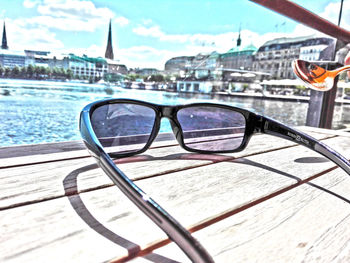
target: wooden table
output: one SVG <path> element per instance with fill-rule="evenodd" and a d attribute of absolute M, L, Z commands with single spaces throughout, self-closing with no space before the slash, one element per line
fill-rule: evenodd
<path fill-rule="evenodd" d="M 185 152 L 173 141 L 160 141 L 144 154 L 130 158 L 118 160 L 119 167 L 128 175 L 149 195 L 193 233 L 217 262 L 350 262 L 350 177 L 335 165 L 316 153 L 288 141 L 266 135 L 255 135 L 245 151 L 233 154 L 217 155 L 202 155 Z M 159 262 L 189 262 L 178 247 L 167 240 L 167 236 L 160 230 L 130 202 L 98 167 L 80 142 L 57 143 L 0 148 L 0 262 Z M 350 132 L 300 128 L 334 148 L 344 155 L 350 158 Z"/>

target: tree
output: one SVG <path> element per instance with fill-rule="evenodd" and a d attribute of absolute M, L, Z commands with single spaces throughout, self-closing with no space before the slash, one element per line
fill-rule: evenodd
<path fill-rule="evenodd" d="M 68 68 L 66 71 L 66 78 L 70 80 L 73 78 L 73 74 L 72 70 Z"/>
<path fill-rule="evenodd" d="M 11 73 L 11 69 L 7 67 L 5 67 L 5 77 L 9 77 Z"/>
<path fill-rule="evenodd" d="M 29 66 L 28 64 L 27 70 L 27 74 L 29 78 L 32 78 L 34 73 L 34 68 L 32 64 L 30 64 Z"/>
<path fill-rule="evenodd" d="M 65 78 L 66 76 L 66 72 L 64 68 L 59 68 L 59 77 L 61 78 Z"/>
<path fill-rule="evenodd" d="M 127 80 L 128 79 L 131 81 L 135 81 L 137 79 L 141 78 L 141 75 L 137 74 L 128 74 L 127 76 Z"/>
<path fill-rule="evenodd" d="M 147 81 L 162 82 L 164 81 L 164 76 L 160 74 L 154 74 L 145 78 Z"/>
<path fill-rule="evenodd" d="M 59 72 L 58 68 L 56 67 L 55 66 L 52 70 L 52 76 L 54 79 L 58 78 Z"/>
<path fill-rule="evenodd" d="M 5 70 L 4 69 L 0 64 L 0 77 L 2 77 Z"/>
<path fill-rule="evenodd" d="M 170 75 L 166 75 L 165 77 L 165 81 L 168 82 L 172 81 L 171 80 L 171 76 Z"/>
<path fill-rule="evenodd" d="M 34 74 L 36 78 L 39 78 L 40 72 L 40 66 L 34 66 Z"/>
<path fill-rule="evenodd" d="M 47 67 L 42 66 L 40 67 L 39 68 L 39 74 L 42 76 L 40 77 L 45 77 L 46 79 L 46 69 Z"/>
<path fill-rule="evenodd" d="M 24 65 L 24 67 L 21 67 L 20 70 L 19 76 L 22 78 L 26 78 L 27 76 L 26 77 L 27 73 L 27 69 Z"/>
<path fill-rule="evenodd" d="M 51 68 L 50 67 L 46 67 L 45 70 L 45 75 L 48 77 L 46 78 L 51 78 L 52 72 Z"/>
<path fill-rule="evenodd" d="M 16 67 L 13 67 L 11 71 L 11 75 L 16 78 L 19 76 L 20 70 L 18 66 L 14 66 Z"/>

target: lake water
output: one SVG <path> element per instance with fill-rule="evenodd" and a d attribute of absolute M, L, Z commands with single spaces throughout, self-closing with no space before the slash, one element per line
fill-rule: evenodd
<path fill-rule="evenodd" d="M 84 84 L 78 83 L 19 80 L 8 80 L 0 79 L 0 146 L 4 146 L 50 142 L 81 140 L 78 127 L 79 113 L 86 104 L 104 98 L 128 98 L 139 99 L 160 104 L 176 104 L 200 101 L 223 103 L 244 108 L 273 118 L 292 126 L 305 124 L 308 103 L 261 100 L 213 95 L 195 94 L 179 94 L 168 92 L 144 90 L 133 90 L 114 87 L 113 94 L 103 85 Z M 162 125 L 161 131 L 169 131 L 169 124 L 165 121 Z M 9 92 L 9 96 L 4 94 Z"/>

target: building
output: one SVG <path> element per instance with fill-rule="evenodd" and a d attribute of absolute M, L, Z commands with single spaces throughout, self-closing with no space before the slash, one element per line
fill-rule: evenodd
<path fill-rule="evenodd" d="M 120 64 L 119 61 L 115 60 L 114 61 L 114 56 L 112 44 L 112 34 L 111 25 L 111 21 L 110 19 L 109 26 L 108 35 L 106 51 L 105 52 L 105 57 L 107 64 L 107 72 L 112 75 L 115 74 L 117 75 L 120 74 L 124 75 L 128 73 L 127 67 L 123 64 Z"/>
<path fill-rule="evenodd" d="M 164 67 L 165 71 L 174 73 L 178 73 L 178 72 L 187 68 L 191 67 L 194 56 L 180 56 L 178 57 L 174 57 L 170 59 L 167 61 L 166 62 Z"/>
<path fill-rule="evenodd" d="M 236 44 L 236 47 L 231 48 L 229 51 L 220 55 L 220 68 L 228 69 L 232 69 L 251 70 L 255 53 L 258 49 L 253 45 L 251 44 L 242 48 L 241 43 L 242 41 L 240 33 L 241 29 L 240 27 L 239 32 L 239 33 Z"/>
<path fill-rule="evenodd" d="M 330 45 L 328 45 L 324 43 L 325 44 L 317 44 L 309 46 L 305 46 L 300 48 L 300 52 L 299 59 L 310 61 L 315 61 L 324 60 L 322 57 L 323 51 L 327 49 Z"/>
<path fill-rule="evenodd" d="M 119 74 L 126 75 L 128 73 L 128 69 L 127 68 L 124 64 L 120 64 L 119 62 L 114 60 L 106 59 L 108 67 L 107 72 L 111 74 Z"/>
<path fill-rule="evenodd" d="M 221 54 L 220 59 L 220 67 L 228 69 L 252 70 L 253 62 L 255 53 L 257 50 L 257 48 L 251 44 L 245 47 L 238 46 L 231 49 L 228 52 Z"/>
<path fill-rule="evenodd" d="M 220 60 L 221 56 L 218 52 L 214 51 L 207 57 L 206 66 L 207 68 L 211 70 L 215 70 L 218 67 L 220 67 Z"/>
<path fill-rule="evenodd" d="M 4 67 L 13 68 L 17 66 L 17 67 L 21 67 L 25 66 L 25 63 L 26 57 L 24 52 L 16 51 L 10 51 L 8 46 L 6 32 L 5 22 L 4 21 L 3 27 L 2 40 L 1 44 L 2 43 L 0 51 L 0 66 Z"/>
<path fill-rule="evenodd" d="M 231 48 L 228 52 L 220 54 L 218 52 L 214 51 L 210 53 L 200 53 L 195 56 L 185 57 L 186 56 L 172 58 L 165 63 L 165 70 L 168 71 L 176 72 L 181 76 L 193 80 L 197 79 L 206 80 L 231 80 L 236 77 L 231 76 L 233 72 L 231 69 L 235 69 L 247 72 L 252 70 L 254 57 L 257 48 L 251 44 L 245 47 L 241 47 L 241 40 L 240 29 L 236 44 L 236 47 Z M 243 74 L 235 73 L 241 76 Z"/>
<path fill-rule="evenodd" d="M 17 66 L 18 67 L 24 67 L 26 64 L 26 57 L 24 52 L 18 51 L 12 51 L 4 49 L 0 49 L 0 66 L 4 67 L 13 68 Z"/>
<path fill-rule="evenodd" d="M 95 58 L 89 57 L 85 55 L 81 56 L 78 56 L 73 54 L 69 54 L 68 59 L 69 57 L 68 68 L 71 69 L 74 76 L 81 76 L 89 78 L 91 77 L 93 78 L 98 77 L 96 78 L 101 78 L 103 77 L 106 72 L 107 74 L 108 65 L 106 59 L 99 57 L 100 58 Z"/>
<path fill-rule="evenodd" d="M 111 21 L 110 19 L 109 26 L 108 37 L 106 50 L 105 54 L 105 58 L 108 59 L 113 60 L 114 58 L 113 50 L 112 45 L 112 38 L 111 25 Z"/>
<path fill-rule="evenodd" d="M 285 38 L 279 38 L 268 41 L 258 49 L 255 55 L 253 66 L 253 70 L 269 73 L 271 79 L 292 79 L 296 78 L 293 72 L 292 65 L 293 60 L 302 58 L 307 59 L 312 58 L 312 60 L 332 60 L 330 49 L 332 49 L 334 44 L 334 40 L 330 38 L 311 36 L 305 36 L 307 37 Z"/>
<path fill-rule="evenodd" d="M 118 75 L 123 75 L 127 74 L 127 69 L 125 65 L 121 64 L 117 61 L 114 58 L 112 43 L 111 21 L 110 20 L 107 44 L 105 55 L 106 58 L 98 57 L 78 56 L 74 54 L 55 54 L 48 51 L 27 50 L 21 51 L 14 51 L 8 50 L 8 47 L 6 34 L 5 23 L 3 27 L 2 42 L 0 53 L 0 66 L 5 67 L 12 68 L 16 66 L 19 67 L 24 67 L 29 65 L 54 68 L 70 69 L 75 77 L 76 76 L 87 78 L 102 78 L 106 73 Z"/>
<path fill-rule="evenodd" d="M 139 69 L 136 69 L 133 71 L 137 74 L 144 76 L 148 76 L 152 75 L 161 74 L 159 70 L 155 68 L 143 68 Z"/>

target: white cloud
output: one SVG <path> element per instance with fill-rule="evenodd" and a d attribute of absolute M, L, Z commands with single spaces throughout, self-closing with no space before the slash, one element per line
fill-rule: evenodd
<path fill-rule="evenodd" d="M 39 15 L 30 17 L 20 17 L 16 19 L 8 19 L 8 24 L 6 22 L 8 42 L 11 49 L 16 50 L 30 49 L 41 50 L 50 50 L 52 51 L 63 50 L 64 44 L 58 37 L 53 29 L 57 29 L 62 31 L 87 32 L 93 32 L 98 28 L 106 28 L 110 18 L 120 26 L 124 26 L 130 23 L 128 19 L 121 16 L 117 17 L 113 11 L 107 8 L 96 7 L 92 1 L 82 0 L 23 0 L 23 6 L 27 8 L 34 8 L 38 11 Z M 94 52 L 95 55 L 100 56 L 104 54 L 104 51 L 100 53 Z M 76 49 L 80 52 L 79 48 Z"/>
<path fill-rule="evenodd" d="M 191 51 L 195 54 L 202 52 L 210 52 L 214 50 L 221 52 L 226 52 L 233 47 L 236 46 L 236 41 L 238 37 L 238 32 L 229 32 L 218 34 L 168 34 L 161 30 L 160 26 L 156 25 L 150 26 L 152 27 L 139 26 L 133 29 L 134 33 L 141 36 L 155 38 L 162 42 L 177 43 L 183 44 L 184 48 L 183 52 Z M 242 42 L 242 46 L 252 44 L 258 47 L 262 45 L 267 41 L 279 37 L 291 37 L 295 34 L 275 33 L 268 33 L 260 35 L 252 31 L 248 30 L 242 30 L 241 33 Z"/>
<path fill-rule="evenodd" d="M 340 9 L 340 1 L 337 3 L 329 3 L 325 8 L 324 12 L 321 13 L 320 16 L 326 19 L 335 24 L 339 23 L 338 22 L 338 18 Z M 350 3 L 350 1 L 345 1 L 344 3 L 346 6 L 346 2 Z M 346 9 L 343 9 L 344 12 L 346 12 Z"/>
<path fill-rule="evenodd" d="M 319 15 L 324 18 L 337 25 L 338 23 L 339 14 L 340 8 L 340 1 L 336 3 L 329 3 L 325 8 L 324 12 L 323 12 Z M 350 4 L 350 0 L 345 0 L 343 3 L 341 22 L 340 26 L 348 30 L 350 30 L 350 10 L 349 8 Z"/>
<path fill-rule="evenodd" d="M 123 17 L 118 17 L 114 19 L 114 22 L 119 25 L 123 27 L 124 26 L 128 25 L 129 24 L 129 20 L 127 18 Z"/>
<path fill-rule="evenodd" d="M 143 26 L 138 26 L 140 27 L 137 27 L 132 30 L 135 34 L 143 36 L 147 36 L 156 38 L 160 38 L 165 34 L 161 31 L 159 26 L 153 26 L 148 28 Z"/>
<path fill-rule="evenodd" d="M 114 54 L 117 59 L 124 64 L 129 68 L 156 68 L 161 70 L 164 69 L 165 62 L 169 59 L 173 57 L 187 55 L 192 55 L 192 53 L 184 51 L 174 51 L 166 49 L 159 49 L 152 47 L 143 45 L 141 46 L 134 46 L 129 48 L 125 48 L 117 50 L 114 50 Z"/>
<path fill-rule="evenodd" d="M 114 14 L 110 9 L 106 8 L 97 8 L 94 3 L 90 1 L 70 0 L 59 0 L 55 1 L 47 0 L 38 5 L 38 12 L 43 15 L 49 15 L 55 17 L 61 17 L 67 18 L 78 17 L 84 20 L 94 19 L 98 18 L 99 19 L 103 18 L 106 19 L 113 18 Z"/>
<path fill-rule="evenodd" d="M 22 3 L 25 7 L 30 8 L 36 7 L 39 14 L 39 16 L 28 18 L 19 18 L 18 23 L 26 27 L 35 27 L 39 28 L 44 27 L 53 29 L 57 29 L 65 31 L 79 31 L 92 32 L 108 23 L 109 19 L 111 19 L 120 26 L 125 26 L 129 24 L 129 20 L 126 18 L 121 16 L 117 17 L 113 11 L 104 7 L 96 7 L 92 1 L 80 0 L 26 0 Z"/>
<path fill-rule="evenodd" d="M 145 25 L 149 25 L 153 23 L 152 19 L 142 19 L 142 23 Z"/>
<path fill-rule="evenodd" d="M 27 8 L 32 8 L 36 6 L 38 4 L 39 4 L 40 1 L 38 0 L 24 0 L 23 2 L 23 6 Z"/>
<path fill-rule="evenodd" d="M 52 32 L 46 28 L 28 28 L 22 27 L 18 22 L 9 20 L 6 24 L 8 45 L 9 45 L 10 49 L 15 50 L 31 49 L 38 50 L 45 50 L 49 51 L 51 50 L 60 49 L 64 47 L 64 45 L 61 40 L 57 40 L 55 33 Z"/>
<path fill-rule="evenodd" d="M 63 49 L 62 48 L 61 53 L 67 54 L 71 53 L 75 54 L 79 56 L 86 55 L 92 57 L 100 57 L 104 56 L 105 51 L 105 47 L 99 46 L 94 44 L 89 47 L 85 48 L 81 48 Z"/>

